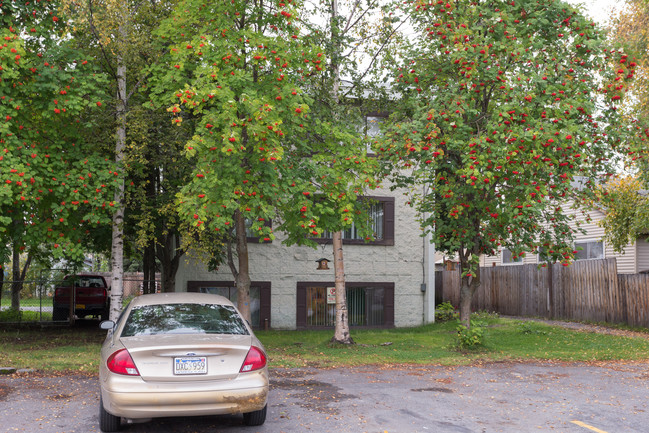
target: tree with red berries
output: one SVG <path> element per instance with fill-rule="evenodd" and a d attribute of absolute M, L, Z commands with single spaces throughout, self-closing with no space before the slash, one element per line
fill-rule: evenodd
<path fill-rule="evenodd" d="M 12 308 L 19 308 L 20 283 L 33 259 L 38 256 L 72 260 L 82 260 L 88 244 L 97 227 L 105 222 L 111 203 L 107 196 L 112 190 L 113 174 L 105 156 L 94 147 L 91 140 L 92 128 L 91 114 L 99 110 L 103 96 L 101 89 L 103 77 L 72 43 L 65 17 L 57 12 L 57 2 L 26 3 L 12 2 L 4 5 L 0 17 L 0 30 L 3 43 L 0 50 L 0 171 L 3 177 L 0 189 L 0 259 L 4 264 L 11 255 L 13 264 Z M 20 257 L 26 255 L 24 269 L 19 269 Z"/>
<path fill-rule="evenodd" d="M 320 76 L 327 57 L 299 18 L 303 6 L 297 1 L 277 2 L 241 1 L 206 4 L 201 1 L 187 0 L 157 33 L 169 46 L 168 74 L 160 80 L 162 86 L 183 80 L 176 86 L 170 111 L 176 115 L 174 122 L 180 124 L 190 115 L 198 117 L 195 136 L 186 145 L 185 153 L 195 164 L 193 180 L 181 191 L 179 207 L 196 231 L 210 232 L 206 239 L 219 235 L 226 247 L 231 241 L 235 249 L 225 254 L 238 290 L 238 306 L 246 318 L 250 316 L 249 295 L 250 283 L 247 238 L 252 234 L 264 242 L 272 241 L 274 236 L 270 221 L 288 235 L 287 243 L 316 244 L 312 238 L 318 237 L 325 231 L 351 224 L 356 215 L 356 196 L 362 188 L 353 188 L 348 180 L 355 175 L 355 186 L 366 178 L 355 174 L 365 161 L 364 154 L 342 145 L 350 140 L 349 133 L 312 114 L 314 79 Z"/>
<path fill-rule="evenodd" d="M 505 247 L 516 257 L 541 252 L 551 261 L 568 265 L 574 256 L 570 206 L 587 209 L 596 185 L 613 172 L 614 150 L 628 145 L 632 137 L 618 110 L 637 64 L 622 51 L 607 47 L 603 31 L 564 1 L 440 1 L 434 2 L 408 1 L 405 11 L 411 20 L 416 35 L 402 53 L 396 73 L 395 93 L 403 96 L 401 109 L 395 115 L 379 151 L 397 186 L 427 185 L 426 194 L 413 194 L 412 203 L 422 214 L 423 227 L 430 232 L 437 249 L 459 260 L 461 276 L 460 315 L 463 325 L 470 327 L 471 299 L 480 282 L 479 256 L 496 254 Z"/>
<path fill-rule="evenodd" d="M 305 80 L 318 71 L 324 58 L 316 47 L 304 42 L 296 15 L 298 10 L 294 3 L 267 3 L 254 1 L 214 2 L 188 0 L 180 3 L 173 15 L 161 25 L 157 35 L 169 44 L 168 75 L 160 80 L 164 84 L 184 80 L 173 91 L 174 104 L 169 110 L 176 115 L 175 122 L 180 124 L 186 115 L 199 116 L 194 137 L 186 144 L 185 153 L 195 161 L 194 177 L 181 191 L 180 211 L 196 227 L 226 235 L 232 231 L 235 235 L 236 264 L 232 258 L 229 262 L 238 290 L 238 306 L 244 316 L 250 318 L 250 282 L 246 233 L 251 231 L 264 242 L 275 238 L 267 222 L 276 216 L 275 207 L 279 197 L 290 189 L 309 195 L 312 189 L 300 182 L 293 182 L 292 173 L 286 173 L 283 162 L 292 146 L 305 146 L 296 142 L 296 132 L 303 128 L 309 112 L 308 98 L 303 89 Z"/>
<path fill-rule="evenodd" d="M 649 17 L 649 5 L 643 0 L 631 0 L 624 3 L 611 25 L 611 36 L 625 47 L 625 51 L 637 55 L 636 77 L 629 90 L 633 96 L 626 99 L 622 109 L 627 116 L 637 118 L 636 131 L 639 136 L 635 146 L 629 149 L 624 167 L 624 171 L 606 184 L 601 190 L 600 198 L 606 210 L 606 216 L 600 224 L 605 230 L 605 241 L 617 251 L 623 251 L 627 245 L 634 243 L 646 232 L 649 225 L 649 201 L 645 192 L 649 183 L 649 129 L 647 125 L 649 121 L 649 62 L 647 33 Z"/>

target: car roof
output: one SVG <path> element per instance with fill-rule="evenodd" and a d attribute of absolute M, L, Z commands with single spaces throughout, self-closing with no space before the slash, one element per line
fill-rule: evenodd
<path fill-rule="evenodd" d="M 216 304 L 234 306 L 233 302 L 222 296 L 214 294 L 189 292 L 174 292 L 172 293 L 165 293 L 147 294 L 139 296 L 133 299 L 132 304 L 134 306 L 168 304 L 189 303 L 204 304 Z"/>

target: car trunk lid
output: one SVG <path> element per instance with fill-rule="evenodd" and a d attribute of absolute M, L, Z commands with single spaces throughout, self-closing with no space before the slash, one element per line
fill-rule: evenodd
<path fill-rule="evenodd" d="M 121 338 L 122 343 L 128 350 L 143 380 L 148 381 L 170 381 L 228 380 L 237 376 L 250 348 L 252 337 L 248 335 L 181 334 L 153 335 Z"/>

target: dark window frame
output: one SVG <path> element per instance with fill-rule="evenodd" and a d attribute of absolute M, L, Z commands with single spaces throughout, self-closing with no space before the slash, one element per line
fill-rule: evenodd
<path fill-rule="evenodd" d="M 383 325 L 379 326 L 355 326 L 354 329 L 362 329 L 366 328 L 377 329 L 394 328 L 394 301 L 395 283 L 391 282 L 346 282 L 346 288 L 363 287 L 370 287 L 383 288 L 384 294 L 383 305 L 384 309 L 383 313 L 384 321 Z M 307 326 L 307 287 L 332 287 L 336 284 L 331 281 L 326 282 L 318 281 L 311 282 L 305 281 L 298 281 L 296 287 L 296 329 L 330 329 L 334 327 Z"/>
<path fill-rule="evenodd" d="M 267 241 L 261 241 L 262 238 L 258 236 L 246 236 L 247 241 L 248 243 L 265 244 L 272 244 L 273 240 Z M 264 226 L 269 227 L 272 229 L 272 220 L 267 218 L 264 222 Z"/>
<path fill-rule="evenodd" d="M 266 326 L 271 327 L 271 282 L 267 281 L 251 281 L 251 287 L 258 287 L 260 294 L 259 327 L 255 329 L 264 329 Z M 187 281 L 187 292 L 198 292 L 201 287 L 236 287 L 234 281 L 220 280 L 205 280 L 201 281 Z"/>
<path fill-rule="evenodd" d="M 379 239 L 372 241 L 367 241 L 360 239 L 343 239 L 343 245 L 356 245 L 385 246 L 393 246 L 395 239 L 395 197 L 377 196 L 363 196 L 358 199 L 360 200 L 367 199 L 383 203 L 384 221 L 384 234 L 383 239 Z M 330 238 L 312 238 L 317 244 L 330 244 L 333 240 Z"/>

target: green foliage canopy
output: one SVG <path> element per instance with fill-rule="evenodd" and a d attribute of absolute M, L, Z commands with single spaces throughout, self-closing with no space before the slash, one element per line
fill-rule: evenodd
<path fill-rule="evenodd" d="M 178 84 L 171 99 L 169 111 L 175 115 L 174 122 L 180 125 L 189 114 L 196 116 L 196 132 L 185 148 L 185 154 L 195 161 L 194 174 L 179 195 L 180 212 L 197 227 L 223 233 L 232 230 L 234 212 L 241 212 L 251 224 L 250 230 L 262 241 L 270 241 L 275 238 L 268 221 L 276 217 L 282 220 L 281 229 L 289 233 L 289 242 L 310 243 L 309 237 L 318 236 L 324 231 L 351 224 L 358 188 L 348 186 L 348 178 L 359 179 L 357 167 L 366 161 L 365 152 L 358 153 L 359 146 L 344 146 L 356 137 L 335 126 L 330 119 L 321 119 L 311 115 L 313 80 L 325 67 L 326 57 L 314 39 L 299 24 L 302 5 L 297 2 L 271 3 L 240 1 L 207 4 L 192 0 L 182 3 L 177 12 L 161 26 L 157 34 L 170 45 L 166 71 L 159 80 L 161 88 L 168 88 L 174 83 Z"/>
<path fill-rule="evenodd" d="M 515 257 L 542 249 L 550 260 L 568 264 L 574 255 L 572 242 L 576 229 L 570 224 L 575 213 L 569 210 L 569 198 L 577 207 L 591 202 L 595 185 L 613 173 L 614 150 L 628 146 L 635 130 L 626 124 L 618 109 L 627 91 L 627 81 L 634 76 L 635 62 L 622 51 L 608 47 L 601 29 L 568 4 L 558 0 L 514 1 L 490 1 L 408 2 L 406 9 L 417 35 L 404 51 L 397 74 L 397 88 L 407 108 L 393 116 L 394 121 L 379 149 L 390 170 L 405 169 L 392 177 L 401 186 L 426 185 L 427 192 L 413 196 L 413 203 L 424 215 L 423 223 L 432 234 L 437 249 L 460 259 L 464 278 L 477 277 L 479 255 L 495 255 L 501 247 L 509 248 Z"/>
<path fill-rule="evenodd" d="M 109 198 L 115 174 L 105 156 L 95 150 L 91 138 L 93 125 L 91 114 L 101 110 L 105 95 L 101 92 L 104 77 L 74 44 L 65 17 L 57 13 L 58 2 L 5 2 L 0 17 L 0 35 L 3 41 L 0 51 L 0 169 L 2 176 L 0 190 L 0 258 L 6 259 L 11 243 L 28 250 L 45 245 L 50 249 L 54 257 L 81 258 L 86 247 L 83 242 L 92 229 L 107 221 L 111 205 Z"/>

